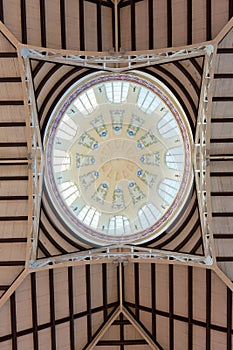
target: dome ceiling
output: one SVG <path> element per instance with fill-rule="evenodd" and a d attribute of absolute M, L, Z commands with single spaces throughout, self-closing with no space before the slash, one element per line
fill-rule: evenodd
<path fill-rule="evenodd" d="M 72 230 L 82 237 L 97 243 L 145 241 L 163 232 L 176 217 L 187 197 L 192 182 L 191 145 L 191 134 L 186 116 L 172 93 L 160 82 L 147 76 L 135 72 L 134 74 L 120 74 L 98 75 L 76 83 L 59 103 L 49 122 L 45 136 L 45 146 L 47 161 L 46 182 L 49 195 L 62 219 L 70 224 Z"/>

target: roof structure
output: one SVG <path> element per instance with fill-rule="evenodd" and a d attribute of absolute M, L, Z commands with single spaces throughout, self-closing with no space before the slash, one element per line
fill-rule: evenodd
<path fill-rule="evenodd" d="M 233 40 L 232 1 L 199 1 L 171 0 L 166 1 L 140 0 L 121 1 L 99 0 L 66 0 L 36 1 L 0 1 L 0 91 L 0 301 L 0 350 L 36 350 L 40 349 L 63 350 L 100 349 L 121 350 L 125 349 L 196 350 L 231 350 L 233 333 L 232 318 L 233 263 L 232 234 L 232 173 L 232 97 L 233 93 L 232 70 Z M 170 89 L 182 107 L 188 119 L 193 139 L 192 156 L 194 179 L 189 201 L 172 226 L 166 228 L 162 234 L 140 244 L 116 244 L 101 246 L 78 237 L 57 215 L 44 185 L 45 157 L 43 139 L 52 113 L 64 94 L 76 82 L 93 73 L 128 74 L 136 70 L 158 79 Z"/>

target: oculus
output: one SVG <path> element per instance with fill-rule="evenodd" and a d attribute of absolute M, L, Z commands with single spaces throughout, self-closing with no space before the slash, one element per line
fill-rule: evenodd
<path fill-rule="evenodd" d="M 59 102 L 49 120 L 45 134 L 44 143 L 46 158 L 45 181 L 47 192 L 59 217 L 76 235 L 85 240 L 98 245 L 113 243 L 139 243 L 147 241 L 160 234 L 173 223 L 187 200 L 193 179 L 192 168 L 192 138 L 188 121 L 180 105 L 172 93 L 164 84 L 148 75 L 134 71 L 127 74 L 100 73 L 81 80 L 71 87 Z"/>

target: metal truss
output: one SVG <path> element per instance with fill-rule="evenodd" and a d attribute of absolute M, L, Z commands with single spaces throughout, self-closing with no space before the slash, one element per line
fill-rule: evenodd
<path fill-rule="evenodd" d="M 36 259 L 37 246 L 38 238 L 39 227 L 40 213 L 41 201 L 42 189 L 44 166 L 44 156 L 43 154 L 41 137 L 35 98 L 33 84 L 29 59 L 23 60 L 25 76 L 25 81 L 26 89 L 28 97 L 28 105 L 30 116 L 30 134 L 32 143 L 31 146 L 31 151 L 29 155 L 29 159 L 31 160 L 31 168 L 29 172 L 32 178 L 32 208 L 31 215 L 32 213 L 31 222 L 30 232 L 31 238 L 31 246 L 30 259 Z"/>
<path fill-rule="evenodd" d="M 89 250 L 82 252 L 73 253 L 64 255 L 47 258 L 43 258 L 38 260 L 31 260 L 29 263 L 29 269 L 41 269 L 47 267 L 52 267 L 59 266 L 65 263 L 81 263 L 90 264 L 97 263 L 110 262 L 117 263 L 122 261 L 126 263 L 129 262 L 133 262 L 139 259 L 143 262 L 152 262 L 156 259 L 156 262 L 176 262 L 188 264 L 193 265 L 197 265 L 208 266 L 212 265 L 212 259 L 209 257 L 178 253 L 170 251 L 162 251 L 157 249 L 153 249 L 147 248 L 131 245 L 120 245 L 118 244 Z"/>
<path fill-rule="evenodd" d="M 27 89 L 28 101 L 31 117 L 32 152 L 30 156 L 32 160 L 33 182 L 33 207 L 31 237 L 31 251 L 29 265 L 29 269 L 38 269 L 54 267 L 62 264 L 77 263 L 85 263 L 112 262 L 120 260 L 125 261 L 134 261 L 138 259 L 149 262 L 155 261 L 160 262 L 192 264 L 202 266 L 211 266 L 213 262 L 211 244 L 210 240 L 211 232 L 210 222 L 211 220 L 208 208 L 206 185 L 206 159 L 207 155 L 206 142 L 206 130 L 209 98 L 210 92 L 210 76 L 211 78 L 214 45 L 207 45 L 186 47 L 175 50 L 163 51 L 152 51 L 145 53 L 139 53 L 103 55 L 83 53 L 76 53 L 63 50 L 59 51 L 41 48 L 32 48 L 25 45 L 21 45 L 20 50 L 24 64 L 25 78 L 25 82 Z M 34 92 L 30 64 L 30 58 L 66 64 L 71 65 L 75 65 L 109 71 L 123 71 L 192 57 L 202 56 L 205 55 L 205 64 L 197 126 L 195 138 L 194 155 L 194 167 L 201 221 L 202 232 L 204 240 L 204 244 L 205 256 L 199 256 L 139 247 L 130 245 L 113 245 L 81 252 L 36 260 L 40 213 L 41 198 L 43 177 L 44 160 Z"/>
<path fill-rule="evenodd" d="M 81 52 L 68 51 L 62 50 L 58 51 L 50 49 L 38 48 L 32 48 L 23 44 L 21 47 L 21 54 L 24 59 L 37 59 L 69 65 L 75 65 L 90 68 L 94 68 L 100 70 L 118 72 L 135 69 L 147 66 L 169 62 L 177 60 L 200 56 L 204 55 L 210 51 L 211 51 L 212 45 L 207 45 L 184 47 L 178 49 L 162 50 L 161 51 L 155 50 L 147 51 L 146 53 L 138 52 L 133 53 L 133 52 L 128 53 L 122 52 L 118 53 L 112 52 L 100 54 Z"/>
<path fill-rule="evenodd" d="M 211 221 L 212 221 L 209 197 L 210 194 L 207 187 L 207 168 L 208 164 L 207 160 L 208 156 L 208 129 L 210 121 L 209 114 L 209 104 L 211 100 L 211 82 L 213 78 L 213 62 L 215 47 L 209 44 L 205 59 L 201 93 L 197 123 L 195 138 L 194 153 L 194 167 L 198 201 L 202 232 L 204 244 L 204 252 L 206 257 L 213 262 L 213 251 L 211 243 L 212 236 Z"/>

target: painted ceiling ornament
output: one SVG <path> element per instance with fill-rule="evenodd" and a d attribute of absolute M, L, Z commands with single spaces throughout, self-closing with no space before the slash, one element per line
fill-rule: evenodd
<path fill-rule="evenodd" d="M 98 115 L 95 119 L 90 122 L 90 123 L 94 128 L 100 137 L 106 137 L 108 133 L 106 126 L 104 122 L 103 115 Z"/>
<path fill-rule="evenodd" d="M 142 156 L 141 156 L 140 160 L 143 164 L 159 166 L 160 164 L 160 152 L 157 152 L 153 153 L 149 153 L 145 154 Z"/>
<path fill-rule="evenodd" d="M 105 199 L 108 191 L 108 185 L 105 183 L 103 183 L 99 185 L 96 191 L 92 197 L 95 201 L 101 203 L 99 204 L 104 204 Z"/>
<path fill-rule="evenodd" d="M 138 243 L 145 242 L 164 232 L 176 218 L 188 197 L 193 180 L 192 167 L 192 138 L 189 124 L 182 108 L 172 93 L 164 84 L 148 75 L 134 71 L 130 73 L 95 73 L 78 82 L 65 94 L 52 114 L 45 133 L 44 142 L 46 157 L 45 183 L 55 209 L 60 217 L 76 235 L 87 241 L 101 245 L 112 243 Z"/>
<path fill-rule="evenodd" d="M 95 159 L 94 156 L 84 155 L 85 154 L 76 153 L 76 168 L 81 168 L 79 167 L 87 166 L 91 165 L 95 163 Z"/>
<path fill-rule="evenodd" d="M 144 120 L 138 116 L 134 114 L 133 113 L 130 121 L 130 124 L 128 125 L 127 132 L 130 137 L 134 137 L 138 132 L 140 128 L 144 122 Z"/>
<path fill-rule="evenodd" d="M 134 205 L 138 203 L 141 200 L 145 198 L 145 195 L 140 188 L 136 183 L 132 181 L 132 182 L 129 183 L 128 188 L 133 201 L 133 203 Z"/>
<path fill-rule="evenodd" d="M 138 148 L 142 149 L 148 147 L 154 143 L 157 143 L 157 139 L 154 135 L 152 131 L 153 130 L 150 130 L 139 139 L 137 144 Z"/>
<path fill-rule="evenodd" d="M 82 145 L 90 149 L 97 149 L 98 147 L 98 142 L 95 138 L 91 136 L 85 131 L 80 137 L 78 140 L 78 144 L 81 145 Z"/>
<path fill-rule="evenodd" d="M 111 116 L 112 126 L 113 129 L 115 134 L 120 134 L 121 130 L 122 132 L 123 119 L 123 115 L 125 111 L 123 110 L 111 110 L 110 112 Z"/>
<path fill-rule="evenodd" d="M 90 172 L 84 175 L 80 176 L 79 177 L 79 183 L 86 189 L 94 182 L 95 182 L 98 177 L 99 177 L 99 173 L 97 171 L 93 171 L 91 172 Z"/>
<path fill-rule="evenodd" d="M 124 199 L 124 195 L 122 189 L 118 187 L 114 190 L 113 197 L 113 201 L 112 208 L 118 210 L 123 210 L 125 207 Z"/>
<path fill-rule="evenodd" d="M 137 175 L 139 179 L 143 181 L 145 183 L 151 188 L 155 182 L 155 181 L 157 177 L 157 175 L 155 174 L 153 174 L 146 170 L 141 169 L 137 171 Z"/>

